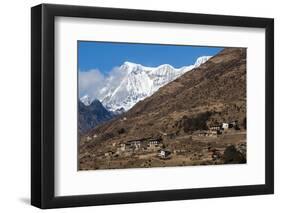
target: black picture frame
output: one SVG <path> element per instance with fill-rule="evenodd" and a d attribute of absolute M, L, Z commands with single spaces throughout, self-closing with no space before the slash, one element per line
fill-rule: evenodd
<path fill-rule="evenodd" d="M 214 15 L 142 10 L 119 9 L 96 7 L 74 6 L 46 4 L 42 4 L 31 8 L 31 124 L 31 204 L 42 209 L 51 208 L 70 207 L 115 204 L 148 202 L 206 198 L 213 198 L 233 196 L 244 196 L 251 195 L 270 194 L 274 193 L 274 20 L 269 18 L 264 18 L 233 16 Z M 264 28 L 266 33 L 265 64 L 266 105 L 265 166 L 265 184 L 257 185 L 235 186 L 231 186 L 207 188 L 154 191 L 120 193 L 64 196 L 56 197 L 54 194 L 55 184 L 54 157 L 55 107 L 54 62 L 55 58 L 54 35 L 54 21 L 57 16 L 70 17 L 93 18 L 154 22 L 192 24 L 245 27 L 256 28 Z"/>

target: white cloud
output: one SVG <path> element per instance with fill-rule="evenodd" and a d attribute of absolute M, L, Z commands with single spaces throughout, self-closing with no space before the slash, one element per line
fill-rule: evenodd
<path fill-rule="evenodd" d="M 80 72 L 79 70 L 79 96 L 82 97 L 82 96 L 87 94 L 88 95 L 92 98 L 97 98 L 98 95 L 100 90 L 104 85 L 105 80 L 105 76 L 97 69 L 93 69 L 85 72 Z"/>
<path fill-rule="evenodd" d="M 106 78 L 107 84 L 109 84 L 114 88 L 118 86 L 124 77 L 125 77 L 126 73 L 125 71 L 120 69 L 120 67 L 114 67 L 110 72 L 108 75 L 107 80 Z"/>
<path fill-rule="evenodd" d="M 119 67 L 114 67 L 106 76 L 101 72 L 97 69 L 93 69 L 88 71 L 82 71 L 84 72 L 79 71 L 79 97 L 81 97 L 85 95 L 87 95 L 92 99 L 90 100 L 97 99 L 101 100 L 106 94 L 108 92 L 106 88 L 116 88 L 120 83 L 124 77 L 126 73 L 127 72 L 121 71 Z"/>

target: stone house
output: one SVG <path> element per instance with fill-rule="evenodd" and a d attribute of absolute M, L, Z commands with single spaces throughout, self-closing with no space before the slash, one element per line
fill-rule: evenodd
<path fill-rule="evenodd" d="M 127 141 L 124 143 L 120 144 L 120 151 L 125 151 L 140 150 L 140 149 L 144 151 L 155 150 L 160 148 L 161 146 L 162 148 L 162 139 L 160 138 L 141 138 L 143 139 L 139 139 Z"/>

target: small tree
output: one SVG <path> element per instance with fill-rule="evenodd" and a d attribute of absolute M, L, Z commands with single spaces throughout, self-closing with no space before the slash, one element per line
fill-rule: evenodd
<path fill-rule="evenodd" d="M 183 118 L 183 128 L 184 132 L 190 132 L 198 130 L 207 130 L 207 122 L 212 113 L 210 112 L 204 112 L 206 113 L 201 113 L 197 115 L 194 117 L 189 118 L 185 116 Z"/>

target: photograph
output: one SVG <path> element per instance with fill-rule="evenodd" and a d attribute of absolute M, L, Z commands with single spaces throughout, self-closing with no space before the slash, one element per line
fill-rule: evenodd
<path fill-rule="evenodd" d="M 265 16 L 253 8 L 253 3 L 244 7 L 252 9 L 242 13 L 229 6 L 229 2 L 222 8 L 214 7 L 214 3 L 200 5 L 202 9 L 187 7 L 173 8 L 174 2 L 169 6 L 162 4 L 153 5 L 152 0 L 147 7 L 131 7 L 125 3 L 121 5 L 70 5 L 45 3 L 31 6 L 30 26 L 28 35 L 30 39 L 30 76 L 23 73 L 29 83 L 30 101 L 30 146 L 23 146 L 31 149 L 27 153 L 31 157 L 29 169 L 22 167 L 11 167 L 19 174 L 29 172 L 26 176 L 30 181 L 30 205 L 43 209 L 127 204 L 131 207 L 136 203 L 154 202 L 157 206 L 169 200 L 177 205 L 168 209 L 164 203 L 163 211 L 172 212 L 178 207 L 178 201 L 188 200 L 190 208 L 198 212 L 198 203 L 190 200 L 201 199 L 212 204 L 214 199 L 230 198 L 224 200 L 222 209 L 228 208 L 234 197 L 247 210 L 252 211 L 253 206 L 260 210 L 275 207 L 275 203 L 255 202 L 264 197 L 273 198 L 276 188 L 274 184 L 274 145 L 275 113 L 274 72 L 274 14 L 281 14 L 265 3 L 262 8 Z M 21 98 L 17 92 L 9 92 L 9 88 L 19 84 L 11 84 L 14 79 L 23 80 L 11 72 L 13 76 L 5 81 L 8 85 L 5 91 L 12 98 Z M 199 205 L 203 212 L 219 208 L 215 205 Z M 4 125 L 10 128 L 16 119 L 7 114 L 12 123 Z M 29 48 L 8 48 L 13 52 Z M 12 100 L 4 106 L 13 107 Z M 11 158 L 11 152 L 7 152 L 6 160 Z M 23 45 L 28 42 L 18 42 L 16 46 Z M 9 47 L 13 42 L 4 42 Z M 221 14 L 225 8 L 231 9 Z M 230 208 L 237 213 L 238 208 Z M 19 108 L 19 104 L 14 104 L 15 108 Z M 3 134 L 9 137 L 14 134 Z"/>
<path fill-rule="evenodd" d="M 247 142 L 246 82 L 247 48 L 239 47 L 221 47 L 186 45 L 132 43 L 89 41 L 77 41 L 78 106 L 77 118 L 78 144 L 78 171 L 91 170 L 166 167 L 233 164 L 247 164 L 246 146 Z"/>

